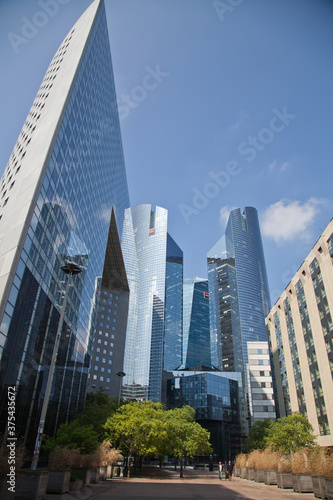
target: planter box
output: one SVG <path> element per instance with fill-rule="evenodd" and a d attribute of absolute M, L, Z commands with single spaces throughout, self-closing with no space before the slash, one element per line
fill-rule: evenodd
<path fill-rule="evenodd" d="M 333 500 L 333 478 L 331 477 L 325 477 L 325 482 L 327 495 L 327 499 L 329 500 Z"/>
<path fill-rule="evenodd" d="M 264 480 L 265 484 L 272 485 L 277 485 L 277 471 L 275 470 L 268 470 L 264 472 Z"/>
<path fill-rule="evenodd" d="M 63 494 L 69 490 L 70 476 L 71 472 L 69 468 L 66 470 L 50 470 L 49 475 L 46 492 L 48 493 Z"/>
<path fill-rule="evenodd" d="M 240 477 L 243 479 L 247 479 L 248 471 L 248 469 L 246 468 L 241 468 L 240 471 Z"/>
<path fill-rule="evenodd" d="M 72 467 L 71 469 L 71 473 L 76 476 L 75 480 L 82 480 L 83 482 L 83 486 L 87 486 L 90 484 L 91 480 L 91 469 L 75 468 Z"/>
<path fill-rule="evenodd" d="M 240 477 L 240 469 L 239 467 L 235 467 L 234 470 L 234 476 L 236 477 Z"/>
<path fill-rule="evenodd" d="M 106 478 L 106 467 L 99 467 L 99 479 L 100 481 L 104 481 Z"/>
<path fill-rule="evenodd" d="M 15 492 L 7 489 L 12 486 L 6 481 L 10 479 L 8 477 L 6 478 L 0 478 L 0 496 L 1 500 L 13 500 L 14 498 Z M 14 489 L 16 490 L 16 481 Z"/>
<path fill-rule="evenodd" d="M 43 500 L 45 496 L 48 480 L 49 474 L 48 470 L 39 471 L 27 470 L 22 470 L 22 469 L 18 471 L 17 483 L 16 486 L 15 500 Z"/>
<path fill-rule="evenodd" d="M 100 478 L 99 469 L 100 468 L 95 468 L 91 470 L 90 483 L 98 483 Z"/>
<path fill-rule="evenodd" d="M 248 468 L 248 472 L 247 479 L 250 480 L 255 481 L 256 479 L 257 472 L 256 470 L 252 468 Z"/>
<path fill-rule="evenodd" d="M 312 479 L 311 475 L 307 474 L 300 474 L 292 473 L 293 488 L 295 492 L 304 493 L 313 493 L 313 488 Z"/>
<path fill-rule="evenodd" d="M 312 476 L 313 490 L 314 496 L 323 500 L 327 498 L 327 492 L 325 480 L 325 477 L 321 476 Z"/>
<path fill-rule="evenodd" d="M 292 475 L 291 473 L 283 472 L 277 472 L 277 486 L 280 488 L 284 489 L 293 488 Z"/>
<path fill-rule="evenodd" d="M 264 472 L 266 472 L 262 469 L 258 469 L 256 470 L 256 474 L 255 481 L 258 482 L 264 482 Z"/>
<path fill-rule="evenodd" d="M 71 481 L 69 485 L 69 491 L 75 491 L 81 489 L 83 486 L 83 481 L 81 480 L 77 480 L 75 481 Z"/>
<path fill-rule="evenodd" d="M 105 467 L 105 479 L 108 479 L 112 477 L 112 467 L 113 466 L 109 465 Z"/>

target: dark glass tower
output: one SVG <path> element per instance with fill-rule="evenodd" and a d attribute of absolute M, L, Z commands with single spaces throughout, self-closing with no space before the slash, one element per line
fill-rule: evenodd
<path fill-rule="evenodd" d="M 195 369 L 199 370 L 211 368 L 210 332 L 209 309 L 209 304 L 208 281 L 202 279 L 196 278 L 194 279 L 185 279 L 183 285 L 183 361 L 181 369 Z"/>
<path fill-rule="evenodd" d="M 95 0 L 78 21 L 62 43 L 51 62 L 7 165 L 1 185 L 4 200 L 0 209 L 0 285 L 1 295 L 0 318 L 1 322 L 0 345 L 0 432 L 5 433 L 7 418 L 7 387 L 16 387 L 16 432 L 25 437 L 26 445 L 31 448 L 35 440 L 67 277 L 60 270 L 66 260 L 74 261 L 83 271 L 72 279 L 64 319 L 44 432 L 52 435 L 59 424 L 71 415 L 84 400 L 91 352 L 96 278 L 103 275 L 112 206 L 118 231 L 121 236 L 125 208 L 129 206 L 129 200 L 115 92 L 107 26 L 103 1 Z"/>
<path fill-rule="evenodd" d="M 270 302 L 267 275 L 258 218 L 257 209 L 250 207 L 246 207 L 243 213 L 238 209 L 231 211 L 225 233 L 208 253 L 208 266 L 212 344 L 212 363 L 225 371 L 244 371 L 248 361 L 247 348 L 247 341 L 267 341 L 265 318 L 270 308 Z"/>

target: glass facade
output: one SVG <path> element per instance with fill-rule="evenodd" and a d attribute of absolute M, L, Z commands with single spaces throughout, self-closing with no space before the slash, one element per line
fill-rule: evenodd
<path fill-rule="evenodd" d="M 130 235 L 132 231 L 129 223 L 127 227 L 129 234 L 123 241 L 124 260 L 127 267 L 131 266 L 133 280 L 129 279 L 131 295 L 135 295 L 136 306 L 131 310 L 131 297 L 130 300 L 129 329 L 136 325 L 136 330 L 130 330 L 126 343 L 124 371 L 126 375 L 123 382 L 123 395 L 131 398 L 160 401 L 162 388 L 162 376 L 164 366 L 176 368 L 180 365 L 182 344 L 182 292 L 183 270 L 183 253 L 167 232 L 168 213 L 166 209 L 157 206 L 155 210 L 148 204 L 135 206 L 132 212 L 132 219 L 134 240 Z M 132 293 L 135 288 L 136 292 Z"/>
<path fill-rule="evenodd" d="M 82 45 L 82 54 L 73 80 L 66 83 L 68 95 L 64 108 L 59 110 L 59 121 L 54 135 L 49 137 L 50 144 L 42 176 L 35 181 L 39 199 L 29 207 L 27 232 L 23 233 L 18 263 L 1 323 L 1 388 L 0 403 L 1 433 L 5 432 L 7 417 L 7 386 L 16 386 L 16 432 L 24 436 L 28 448 L 34 445 L 43 397 L 67 278 L 60 269 L 66 259 L 74 261 L 83 271 L 72 279 L 66 308 L 44 432 L 53 435 L 58 425 L 70 416 L 85 399 L 93 329 L 91 314 L 95 314 L 95 299 L 96 277 L 102 276 L 112 205 L 114 209 L 118 228 L 121 235 L 124 211 L 129 205 L 129 200 L 118 116 L 115 105 L 116 97 L 104 5 L 102 1 L 92 19 L 87 40 L 76 39 L 76 25 L 61 45 L 44 78 L 41 89 L 48 85 L 48 100 L 57 99 L 57 95 L 53 95 L 50 81 L 55 78 L 71 43 Z M 36 103 L 44 91 L 40 91 L 26 121 L 33 119 Z M 41 113 L 47 115 L 47 103 Z M 43 127 L 42 117 L 36 127 Z M 22 163 L 21 171 L 30 167 Z"/>
<path fill-rule="evenodd" d="M 242 214 L 239 208 L 231 211 L 224 236 L 217 242 L 207 254 L 210 301 L 210 311 L 212 334 L 212 363 L 225 371 L 243 371 L 247 360 L 247 341 L 267 341 L 265 325 L 265 318 L 270 308 L 270 302 L 267 275 L 258 218 L 257 209 L 247 206 Z"/>
<path fill-rule="evenodd" d="M 188 405 L 196 410 L 196 420 L 211 432 L 210 441 L 213 447 L 213 453 L 223 460 L 228 460 L 235 457 L 236 453 L 241 449 L 241 443 L 244 436 L 242 428 L 241 410 L 244 406 L 242 377 L 240 373 L 231 373 L 196 371 L 184 371 L 180 370 L 172 373 L 167 383 L 167 408 L 173 408 Z"/>
<path fill-rule="evenodd" d="M 211 367 L 210 334 L 209 309 L 209 304 L 208 281 L 196 278 L 197 279 L 185 279 L 183 285 L 183 358 L 182 369 L 207 369 Z"/>

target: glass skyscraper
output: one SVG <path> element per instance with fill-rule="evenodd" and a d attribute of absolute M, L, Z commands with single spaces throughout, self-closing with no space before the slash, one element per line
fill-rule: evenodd
<path fill-rule="evenodd" d="M 0 232 L 0 318 L 1 322 L 0 343 L 0 432 L 5 433 L 7 418 L 7 388 L 14 385 L 16 392 L 16 433 L 24 436 L 27 447 L 31 448 L 35 440 L 60 313 L 67 278 L 59 268 L 70 259 L 83 271 L 72 279 L 67 302 L 44 432 L 49 435 L 84 401 L 90 360 L 93 329 L 91 314 L 95 315 L 95 298 L 96 278 L 102 276 L 108 239 L 111 211 L 113 206 L 118 233 L 122 233 L 124 210 L 130 206 L 123 154 L 106 18 L 103 1 L 95 0 L 70 31 L 60 46 L 50 64 L 12 153 L 1 181 Z"/>
<path fill-rule="evenodd" d="M 193 279 L 185 279 L 183 285 L 183 361 L 181 369 L 207 369 L 211 368 L 210 331 L 209 308 L 209 304 L 208 281 L 202 279 L 197 278 Z"/>
<path fill-rule="evenodd" d="M 167 232 L 168 210 L 157 206 L 154 211 L 149 203 L 135 206 L 132 212 L 132 228 L 130 222 L 130 214 L 127 213 L 122 245 L 130 290 L 130 303 L 125 352 L 123 391 L 123 397 L 157 401 L 161 400 L 163 370 L 175 369 L 181 364 L 182 342 L 182 293 L 183 271 L 183 252 Z"/>
<path fill-rule="evenodd" d="M 267 341 L 265 318 L 270 308 L 270 302 L 267 276 L 257 210 L 252 207 L 245 207 L 242 214 L 240 209 L 231 210 L 225 233 L 208 253 L 208 277 L 209 281 L 212 355 L 212 363 L 224 371 L 244 371 L 248 361 L 247 346 L 247 341 Z"/>

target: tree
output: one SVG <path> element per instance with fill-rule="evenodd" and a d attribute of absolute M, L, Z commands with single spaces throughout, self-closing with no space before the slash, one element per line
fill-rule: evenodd
<path fill-rule="evenodd" d="M 116 397 L 111 398 L 103 391 L 99 391 L 95 392 L 91 392 L 87 394 L 85 405 L 83 409 L 78 413 L 76 417 L 82 425 L 94 425 L 94 431 L 98 434 L 99 442 L 103 441 L 105 432 L 104 427 L 105 422 L 114 414 L 118 407 L 118 398 Z"/>
<path fill-rule="evenodd" d="M 114 445 L 121 448 L 123 453 L 126 451 L 128 455 L 129 472 L 133 454 L 140 456 L 155 455 L 159 453 L 158 445 L 160 437 L 164 433 L 163 412 L 163 404 L 149 401 L 144 402 L 132 402 L 119 408 L 112 417 L 107 420 L 104 427 L 107 436 Z"/>
<path fill-rule="evenodd" d="M 271 429 L 272 425 L 275 425 L 275 421 L 271 419 L 265 419 L 261 421 L 256 421 L 253 425 L 249 434 L 244 443 L 243 453 L 248 453 L 253 450 L 260 449 L 264 449 L 267 444 L 267 438 Z"/>
<path fill-rule="evenodd" d="M 57 446 L 64 447 L 71 449 L 76 449 L 81 454 L 92 454 L 97 450 L 99 442 L 98 435 L 95 431 L 93 425 L 82 425 L 78 418 L 69 423 L 67 422 L 60 425 L 56 435 L 56 438 L 48 437 L 44 446 L 44 449 L 48 452 L 52 452 Z"/>
<path fill-rule="evenodd" d="M 306 416 L 294 411 L 294 414 L 278 419 L 276 423 L 271 426 L 267 438 L 267 445 L 271 445 L 280 451 L 284 454 L 288 454 L 292 452 L 295 452 L 304 447 L 311 447 L 315 445 L 315 437 L 313 434 L 313 430 L 312 426 L 307 419 Z"/>
<path fill-rule="evenodd" d="M 166 411 L 165 416 L 166 426 L 166 430 L 168 438 L 168 450 L 169 454 L 180 459 L 180 477 L 183 477 L 183 457 L 187 456 L 194 457 L 197 453 L 207 454 L 211 452 L 212 448 L 209 442 L 210 433 L 194 420 L 195 410 L 189 406 L 186 406 Z"/>

